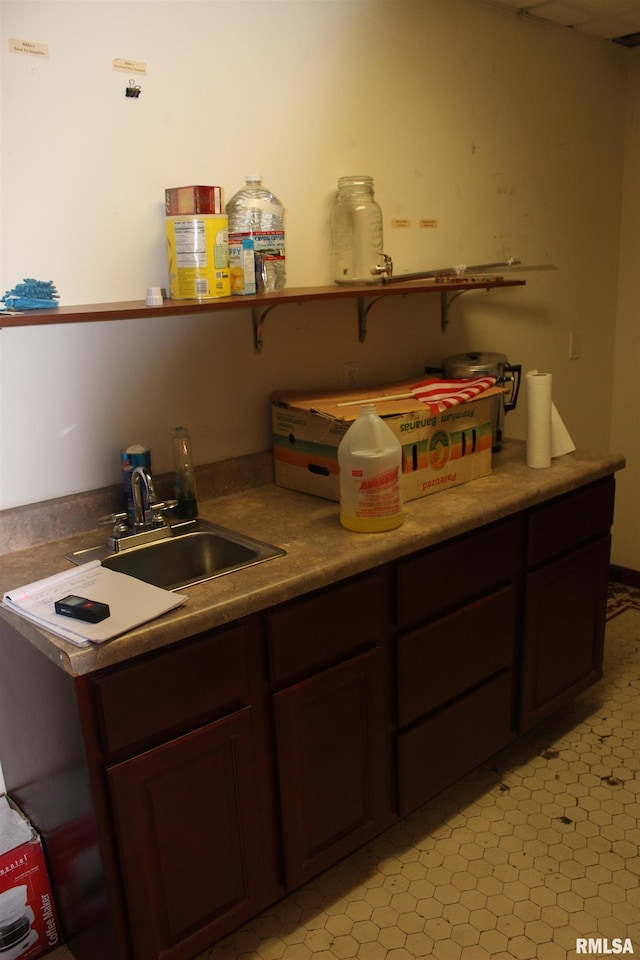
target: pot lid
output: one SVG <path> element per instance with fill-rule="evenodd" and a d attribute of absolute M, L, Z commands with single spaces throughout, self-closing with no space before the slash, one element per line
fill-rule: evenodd
<path fill-rule="evenodd" d="M 442 365 L 446 374 L 455 369 L 463 370 L 470 374 L 501 372 L 502 366 L 508 362 L 506 355 L 500 353 L 490 352 L 471 351 L 443 358 Z"/>

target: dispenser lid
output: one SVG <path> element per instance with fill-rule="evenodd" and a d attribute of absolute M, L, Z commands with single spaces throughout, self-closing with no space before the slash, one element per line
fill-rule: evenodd
<path fill-rule="evenodd" d="M 485 374 L 497 375 L 501 373 L 501 369 L 508 361 L 506 355 L 500 353 L 492 352 L 469 351 L 469 352 L 443 358 L 442 365 L 446 376 L 453 376 L 470 377 Z"/>

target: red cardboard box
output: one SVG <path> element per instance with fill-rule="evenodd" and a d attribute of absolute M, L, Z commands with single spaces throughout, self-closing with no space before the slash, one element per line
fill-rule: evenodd
<path fill-rule="evenodd" d="M 60 944 L 59 926 L 40 837 L 14 803 L 4 795 L 0 794 L 0 957 L 4 960 L 33 960 Z M 19 839 L 17 845 L 7 848 L 11 837 Z"/>
<path fill-rule="evenodd" d="M 218 186 L 195 185 L 165 189 L 165 211 L 167 216 L 205 214 L 219 215 L 224 213 L 222 202 L 222 188 Z"/>
<path fill-rule="evenodd" d="M 27 814 L 36 811 L 39 831 L 47 856 L 50 880 L 55 891 L 57 910 L 67 938 L 72 942 L 73 938 L 88 927 L 99 925 L 104 915 L 105 905 L 104 881 L 96 831 L 87 784 L 80 769 L 72 768 L 51 775 L 43 782 L 28 784 L 20 788 L 19 800 Z"/>

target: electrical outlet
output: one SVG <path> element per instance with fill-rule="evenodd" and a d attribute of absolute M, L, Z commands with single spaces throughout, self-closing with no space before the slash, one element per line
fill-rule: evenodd
<path fill-rule="evenodd" d="M 573 331 L 570 333 L 569 346 L 569 360 L 580 359 L 580 353 L 581 339 L 579 334 Z"/>
<path fill-rule="evenodd" d="M 346 388 L 357 388 L 360 383 L 360 366 L 358 361 L 353 361 L 343 363 L 343 383 Z"/>

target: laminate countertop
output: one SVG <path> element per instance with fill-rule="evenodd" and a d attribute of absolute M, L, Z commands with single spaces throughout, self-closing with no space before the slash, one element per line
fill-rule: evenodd
<path fill-rule="evenodd" d="M 608 476 L 624 467 L 623 455 L 575 451 L 552 461 L 550 468 L 534 469 L 526 467 L 524 441 L 507 440 L 502 450 L 494 454 L 492 474 L 405 504 L 405 522 L 396 530 L 375 534 L 354 533 L 341 528 L 337 503 L 267 484 L 199 503 L 200 517 L 283 548 L 287 555 L 227 574 L 197 586 L 179 589 L 189 597 L 183 606 L 126 634 L 99 645 L 79 647 L 50 634 L 0 606 L 0 629 L 13 628 L 71 676 L 85 675 L 198 634 L 410 554 Z M 61 572 L 70 565 L 63 557 L 67 552 L 104 542 L 105 527 L 77 536 L 50 542 L 0 556 L 0 592 Z"/>

